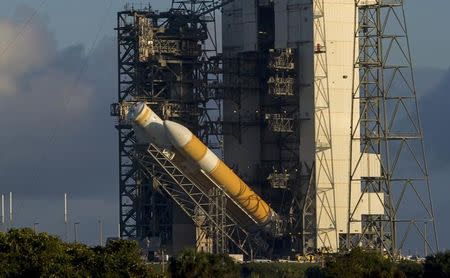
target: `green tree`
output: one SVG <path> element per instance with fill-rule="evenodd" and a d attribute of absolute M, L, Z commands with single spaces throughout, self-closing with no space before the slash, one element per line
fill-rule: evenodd
<path fill-rule="evenodd" d="M 170 276 L 174 278 L 192 278 L 197 277 L 201 278 L 218 277 L 216 278 L 222 277 L 226 278 L 239 277 L 239 267 L 228 255 L 217 255 L 201 252 L 197 252 L 192 249 L 187 249 L 182 251 L 179 255 L 170 259 L 169 268 Z"/>
<path fill-rule="evenodd" d="M 68 270 L 66 275 L 73 277 L 95 277 L 96 268 L 97 260 L 95 252 L 87 246 L 79 243 L 71 243 L 69 244 L 64 244 L 66 254 L 68 254 L 70 260 L 66 266 Z"/>
<path fill-rule="evenodd" d="M 324 271 L 321 267 L 317 266 L 311 266 L 313 267 L 309 267 L 305 272 L 305 277 L 310 278 L 320 278 L 325 277 Z"/>
<path fill-rule="evenodd" d="M 65 269 L 64 265 L 69 261 L 69 257 L 64 251 L 64 249 L 57 237 L 51 236 L 44 233 L 36 234 L 30 229 L 21 229 L 23 230 L 12 229 L 6 234 L 0 234 L 0 277 L 41 277 L 44 275 L 48 277 L 64 274 Z"/>
<path fill-rule="evenodd" d="M 155 277 L 156 275 L 151 268 L 146 265 L 142 259 L 141 253 L 137 243 L 135 241 L 117 240 L 108 243 L 104 248 L 99 247 L 93 248 L 97 258 L 94 272 L 96 277 L 101 277 L 106 274 L 107 277 L 143 277 Z"/>
<path fill-rule="evenodd" d="M 380 252 L 372 251 L 367 251 L 357 248 L 348 253 L 329 256 L 326 260 L 324 271 L 324 277 L 355 278 L 361 277 L 368 278 L 374 277 L 387 278 L 397 276 L 395 265 L 392 261 L 384 257 Z"/>
<path fill-rule="evenodd" d="M 431 277 L 435 278 L 446 277 L 450 277 L 450 251 L 448 251 L 444 253 L 439 253 L 433 256 L 431 256 L 427 257 L 424 266 L 424 277 L 426 278 Z"/>
<path fill-rule="evenodd" d="M 292 278 L 311 277 L 306 275 L 306 271 L 311 267 L 311 264 L 287 263 L 276 262 L 266 263 L 256 263 L 246 263 L 242 265 L 241 276 L 245 278 L 251 278 L 255 277 L 262 278 L 270 278 L 274 277 L 281 278 Z M 313 277 L 319 277 L 317 276 L 310 276 Z"/>
<path fill-rule="evenodd" d="M 30 229 L 13 229 L 6 233 L 0 233 L 0 277 L 4 278 L 15 277 L 128 277 L 145 278 L 158 276 L 142 259 L 140 255 L 140 251 L 136 242 L 119 240 L 108 243 L 106 247 L 89 247 L 85 245 L 77 243 L 64 243 L 59 238 L 43 233 L 36 234 Z"/>
<path fill-rule="evenodd" d="M 397 263 L 397 267 L 398 273 L 402 273 L 397 277 L 419 278 L 422 278 L 424 273 L 423 265 L 424 264 L 413 261 L 403 260 Z"/>

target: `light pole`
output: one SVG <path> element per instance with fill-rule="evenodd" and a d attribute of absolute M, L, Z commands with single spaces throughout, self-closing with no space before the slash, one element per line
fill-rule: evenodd
<path fill-rule="evenodd" d="M 68 235 L 68 215 L 67 198 L 67 193 L 64 193 L 64 230 L 64 234 L 66 242 L 70 241 L 69 240 Z"/>
<path fill-rule="evenodd" d="M 9 194 L 9 219 L 10 227 L 12 230 L 13 226 L 13 196 L 11 191 Z"/>
<path fill-rule="evenodd" d="M 3 193 L 1 196 L 1 225 L 2 231 L 5 225 L 5 199 Z M 5 233 L 6 231 L 8 229 L 5 229 Z"/>
<path fill-rule="evenodd" d="M 102 221 L 100 220 L 98 220 L 99 230 L 99 246 L 102 247 L 103 245 L 103 228 Z"/>
<path fill-rule="evenodd" d="M 424 225 L 424 239 L 425 237 L 424 244 L 424 257 L 426 258 L 428 255 L 428 246 L 427 231 L 427 222 L 425 222 Z"/>
<path fill-rule="evenodd" d="M 162 270 L 164 276 L 165 273 L 165 256 L 164 249 L 161 250 L 162 256 Z"/>
<path fill-rule="evenodd" d="M 33 224 L 33 232 L 36 233 L 37 224 L 38 226 L 39 224 L 40 223 L 36 222 L 34 223 Z"/>
<path fill-rule="evenodd" d="M 79 222 L 75 222 L 74 225 L 74 241 L 77 242 L 77 226 L 81 223 Z"/>

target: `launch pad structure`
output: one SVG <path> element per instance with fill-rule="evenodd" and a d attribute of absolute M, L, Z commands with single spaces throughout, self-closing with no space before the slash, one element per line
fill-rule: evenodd
<path fill-rule="evenodd" d="M 423 247 L 423 254 L 439 250 L 419 114 L 403 4 L 403 0 L 240 0 L 216 1 L 173 0 L 170 10 L 160 12 L 148 7 L 135 8 L 129 5 L 117 14 L 119 101 L 111 106 L 111 115 L 117 118 L 116 127 L 119 133 L 119 192 L 121 237 L 143 241 L 173 254 L 188 246 L 212 253 L 240 253 L 249 258 L 280 258 L 348 250 L 358 246 L 379 250 L 394 258 L 411 245 Z M 258 225 L 251 212 L 245 211 L 219 184 L 207 189 L 174 162 L 165 149 L 146 140 L 142 133 L 127 116 L 132 106 L 139 102 L 145 103 L 163 119 L 178 122 L 192 131 L 262 198 L 272 207 L 279 217 L 270 231 Z"/>

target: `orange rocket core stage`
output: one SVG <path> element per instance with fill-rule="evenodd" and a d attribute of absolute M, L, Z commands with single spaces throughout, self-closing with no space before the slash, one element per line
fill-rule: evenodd
<path fill-rule="evenodd" d="M 135 124 L 139 128 L 143 129 L 147 135 L 148 142 L 164 148 L 175 148 L 185 159 L 190 168 L 201 170 L 213 181 L 218 185 L 222 187 L 227 194 L 253 219 L 260 225 L 265 225 L 275 218 L 276 214 L 264 200 L 258 195 L 242 180 L 222 161 L 198 138 L 188 129 L 182 125 L 171 121 L 164 121 L 160 118 L 144 103 L 138 103 L 130 110 L 129 117 Z"/>
<path fill-rule="evenodd" d="M 171 121 L 164 121 L 166 133 L 174 146 L 184 155 L 188 158 L 196 161 L 199 166 L 203 170 L 237 202 L 254 218 L 261 224 L 267 223 L 273 213 L 268 204 L 258 195 L 243 181 L 223 162 L 210 150 L 193 134 L 186 127 Z"/>

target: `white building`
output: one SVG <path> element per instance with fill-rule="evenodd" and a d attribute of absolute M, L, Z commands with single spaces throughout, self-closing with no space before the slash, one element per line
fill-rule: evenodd
<path fill-rule="evenodd" d="M 225 75 L 224 79 L 230 89 L 224 105 L 225 124 L 224 153 L 225 161 L 231 166 L 282 215 L 288 219 L 289 232 L 276 248 L 290 248 L 297 251 L 310 252 L 317 250 L 335 251 L 344 246 L 348 234 L 355 236 L 371 233 L 363 231 L 362 216 L 384 215 L 384 196 L 378 192 L 362 193 L 359 177 L 380 177 L 381 169 L 378 155 L 374 153 L 361 154 L 359 141 L 353 140 L 351 148 L 352 114 L 359 115 L 359 102 L 355 104 L 352 112 L 352 95 L 359 81 L 358 72 L 354 76 L 355 44 L 355 0 L 236 0 L 223 9 L 223 53 L 229 60 L 224 62 Z M 293 86 L 283 86 L 291 76 L 296 79 Z M 281 64 L 291 57 L 294 68 Z M 281 61 L 275 68 L 268 65 L 274 60 Z M 358 123 L 355 119 L 353 130 L 359 133 Z M 349 226 L 349 215 L 352 215 L 353 223 Z M 349 165 L 353 154 L 353 166 Z"/>

